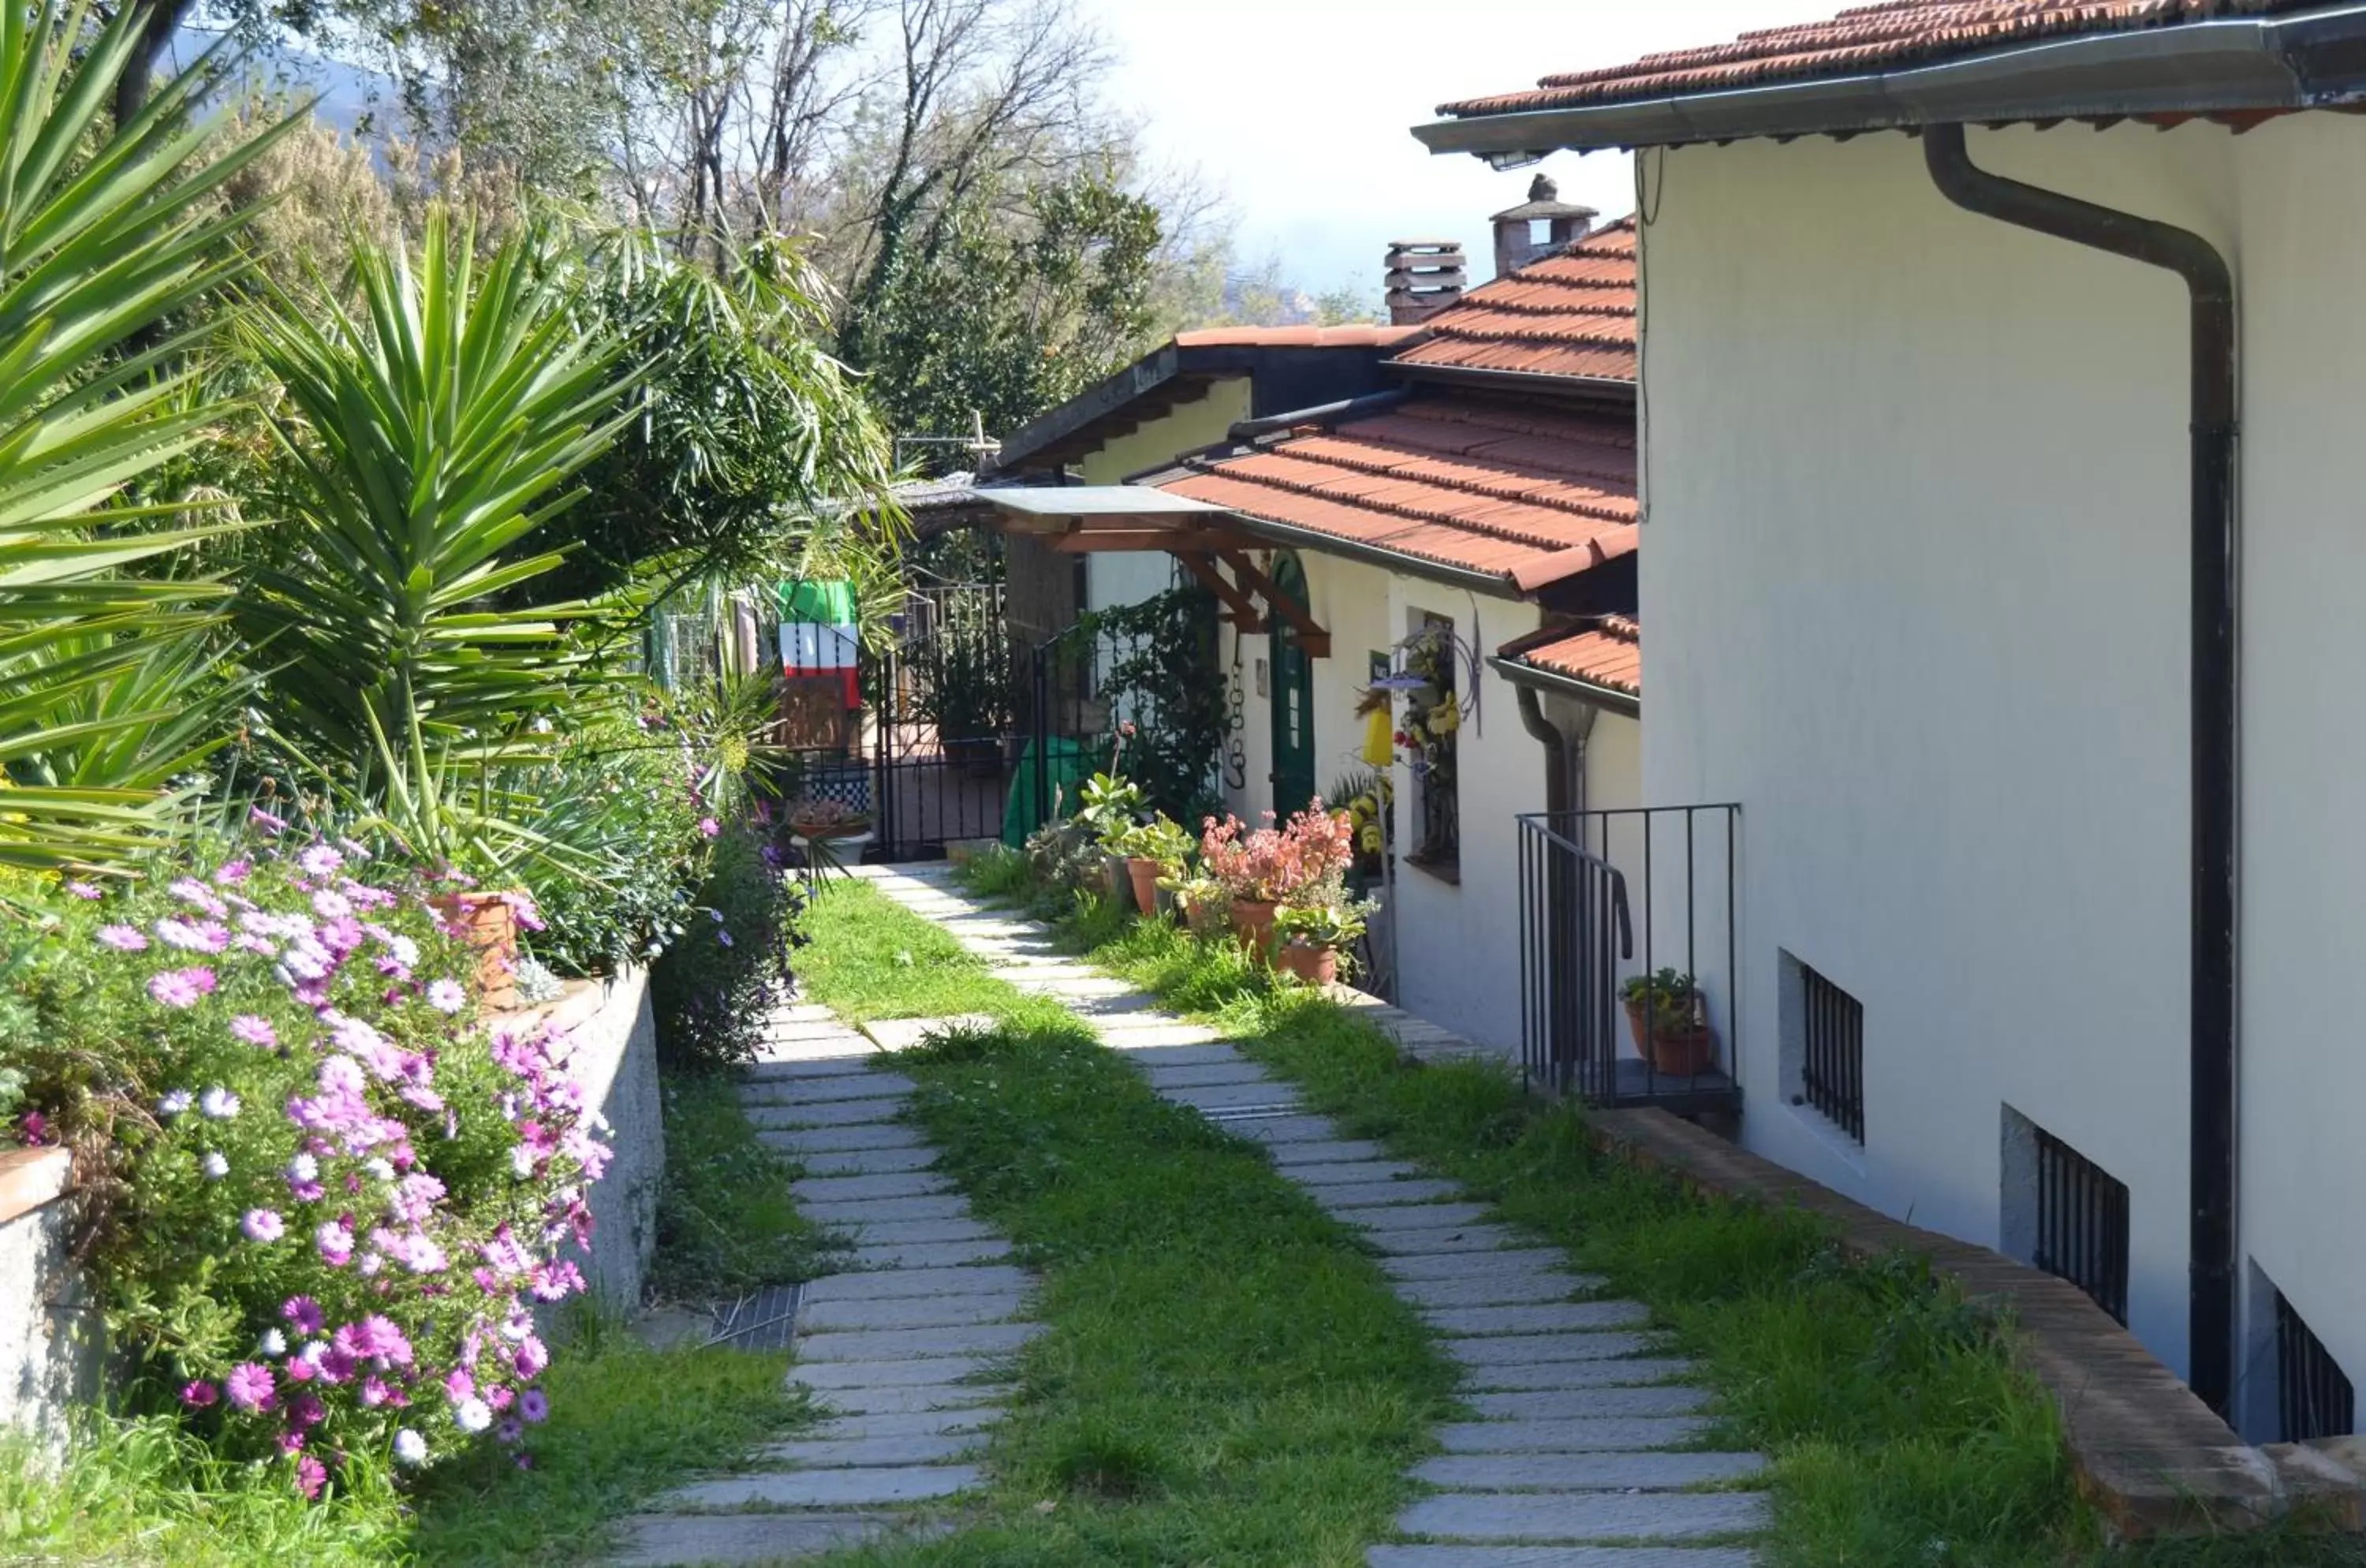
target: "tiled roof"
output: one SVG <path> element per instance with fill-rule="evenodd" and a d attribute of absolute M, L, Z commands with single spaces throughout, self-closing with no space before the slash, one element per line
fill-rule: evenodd
<path fill-rule="evenodd" d="M 1181 332 L 1173 340 L 1177 347 L 1389 347 L 1418 335 L 1420 327 L 1367 323 L 1353 323 L 1335 326 L 1228 326 Z"/>
<path fill-rule="evenodd" d="M 1470 395 L 1412 400 L 1382 413 L 1327 426 L 1312 423 L 1239 453 L 1194 454 L 1183 459 L 1188 472 L 1158 480 L 1160 488 L 1266 520 L 1410 558 L 1500 577 L 1515 591 L 1527 592 L 1632 552 L 1638 547 L 1634 426 L 1632 417 L 1527 406 Z"/>
<path fill-rule="evenodd" d="M 1499 649 L 1499 658 L 1639 697 L 1641 672 L 1639 622 L 1627 616 L 1605 615 L 1588 628 L 1573 632 L 1562 627 L 1529 635 Z"/>
<path fill-rule="evenodd" d="M 2128 30 L 2241 15 L 2263 15 L 2302 9 L 2324 0 L 1893 0 L 1847 10 L 1827 20 L 1752 31 L 1729 43 L 1647 55 L 1630 64 L 1545 76 L 1536 88 L 1441 105 L 1442 116 L 1470 117 L 1693 94 L 1921 65 L 2069 35 Z"/>
<path fill-rule="evenodd" d="M 1396 357 L 1394 364 L 1635 382 L 1637 376 L 1636 307 L 1637 265 L 1634 222 L 1629 219 L 1606 227 L 1563 252 L 1533 263 L 1477 288 L 1426 321 L 1427 337 Z"/>

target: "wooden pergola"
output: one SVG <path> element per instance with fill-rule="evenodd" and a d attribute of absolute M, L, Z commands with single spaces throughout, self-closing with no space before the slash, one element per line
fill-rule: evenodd
<path fill-rule="evenodd" d="M 1216 595 L 1232 625 L 1247 633 L 1266 632 L 1276 618 L 1291 628 L 1300 646 L 1314 657 L 1329 657 L 1331 637 L 1297 599 L 1277 586 L 1251 555 L 1268 543 L 1242 527 L 1234 513 L 1223 508 L 1144 486 L 981 487 L 974 493 L 995 509 L 994 527 L 1007 535 L 1032 537 L 1059 554 L 1160 551 L 1173 556 L 1193 578 Z"/>

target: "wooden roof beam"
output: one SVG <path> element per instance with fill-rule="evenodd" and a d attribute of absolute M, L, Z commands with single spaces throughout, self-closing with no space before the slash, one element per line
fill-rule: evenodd
<path fill-rule="evenodd" d="M 1272 612 L 1291 627 L 1301 647 L 1313 657 L 1326 658 L 1331 654 L 1331 635 L 1315 622 L 1307 608 L 1272 581 L 1242 549 L 1229 547 L 1218 550 L 1218 558 L 1232 567 L 1237 581 L 1261 597 Z"/>
<path fill-rule="evenodd" d="M 1233 624 L 1244 632 L 1254 633 L 1265 630 L 1268 624 L 1258 611 L 1255 601 L 1216 570 L 1214 565 L 1199 553 L 1174 552 L 1176 557 L 1194 578 L 1214 593 L 1228 607 Z"/>

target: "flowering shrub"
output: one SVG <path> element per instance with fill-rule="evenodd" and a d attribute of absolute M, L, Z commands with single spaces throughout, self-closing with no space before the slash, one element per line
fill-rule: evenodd
<path fill-rule="evenodd" d="M 1200 846 L 1203 870 L 1235 901 L 1284 903 L 1342 874 L 1353 856 L 1353 827 L 1346 813 L 1326 811 L 1319 796 L 1278 829 L 1269 826 L 1248 832 L 1236 818 L 1206 818 Z"/>
<path fill-rule="evenodd" d="M 132 1357 L 134 1400 L 174 1404 L 225 1453 L 284 1465 L 291 1483 L 310 1497 L 355 1456 L 423 1466 L 492 1430 L 513 1445 L 548 1412 L 539 1381 L 549 1359 L 530 1311 L 583 1288 L 563 1245 L 591 1240 L 584 1190 L 608 1159 L 546 1034 L 484 1027 L 463 980 L 474 963 L 427 903 L 439 886 L 366 856 L 358 845 L 312 841 L 165 872 L 127 891 L 73 898 L 29 987 L 41 1026 L 19 1055 L 47 1134 L 73 1142 L 100 1209 L 93 1255 L 117 1345 Z"/>
<path fill-rule="evenodd" d="M 804 901 L 800 886 L 783 874 L 781 852 L 748 828 L 725 830 L 715 842 L 708 879 L 682 933 L 653 968 L 650 986 L 663 1060 L 670 1064 L 708 1068 L 752 1060 L 763 1042 L 770 1014 L 788 998 L 792 980 L 789 954 L 803 939 L 796 927 Z"/>

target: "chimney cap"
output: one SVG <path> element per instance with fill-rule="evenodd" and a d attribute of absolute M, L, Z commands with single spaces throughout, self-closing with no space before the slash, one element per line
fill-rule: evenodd
<path fill-rule="evenodd" d="M 1492 216 L 1492 223 L 1571 219 L 1582 220 L 1589 225 L 1599 210 L 1581 204 L 1560 202 L 1557 184 L 1549 175 L 1539 173 L 1532 180 L 1527 202 Z"/>

